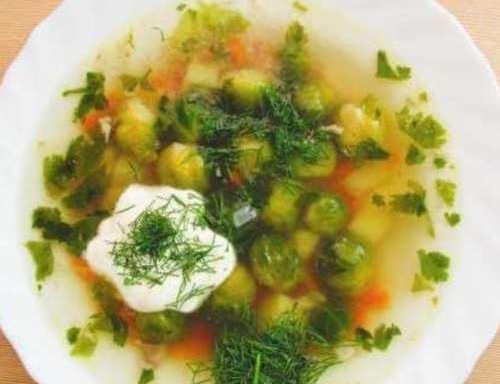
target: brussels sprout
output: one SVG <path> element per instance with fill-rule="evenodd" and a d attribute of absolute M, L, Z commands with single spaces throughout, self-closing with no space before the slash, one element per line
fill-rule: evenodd
<path fill-rule="evenodd" d="M 325 236 L 334 236 L 343 228 L 347 221 L 348 215 L 348 210 L 346 205 L 340 197 L 332 194 L 328 195 L 321 195 L 308 206 L 305 217 L 305 221 L 309 228 L 320 235 Z"/>
<path fill-rule="evenodd" d="M 246 179 L 250 179 L 260 172 L 262 166 L 269 162 L 273 156 L 271 145 L 266 141 L 256 139 L 250 136 L 244 136 L 237 140 L 237 146 L 239 153 L 238 167 L 241 173 Z"/>
<path fill-rule="evenodd" d="M 219 83 L 219 75 L 220 69 L 216 64 L 210 63 L 203 63 L 193 62 L 188 66 L 186 74 L 184 80 L 184 88 L 194 87 L 209 88 L 216 88 Z"/>
<path fill-rule="evenodd" d="M 339 111 L 338 120 L 343 129 L 340 139 L 341 146 L 346 150 L 351 150 L 364 141 L 371 139 L 378 143 L 383 141 L 385 133 L 385 127 L 381 120 L 380 109 L 375 108 L 373 98 L 368 98 L 363 105 L 359 106 L 349 103 L 342 106 Z"/>
<path fill-rule="evenodd" d="M 254 242 L 250 250 L 250 257 L 254 276 L 259 283 L 270 288 L 275 291 L 280 292 L 285 292 L 295 287 L 302 277 L 299 256 L 295 251 L 281 236 L 275 235 L 264 235 Z"/>
<path fill-rule="evenodd" d="M 322 120 L 332 111 L 333 105 L 333 94 L 327 86 L 323 84 L 305 84 L 295 91 L 293 97 L 293 101 L 298 110 L 309 119 L 318 120 Z"/>
<path fill-rule="evenodd" d="M 161 183 L 173 186 L 178 188 L 191 189 L 202 192 L 208 187 L 208 181 L 203 158 L 199 153 L 196 146 L 177 143 L 173 143 L 161 152 L 157 165 L 157 170 Z"/>
<path fill-rule="evenodd" d="M 255 297 L 256 293 L 256 285 L 252 276 L 245 266 L 239 264 L 234 270 L 227 280 L 213 293 L 211 300 L 212 307 L 224 307 L 236 304 L 244 304 L 251 303 Z"/>
<path fill-rule="evenodd" d="M 285 231 L 289 230 L 295 226 L 297 222 L 299 213 L 298 206 L 299 200 L 301 196 L 301 187 L 287 183 L 274 184 L 270 195 L 262 213 L 262 216 L 265 222 L 270 225 L 276 230 Z"/>
<path fill-rule="evenodd" d="M 261 328 L 266 328 L 273 325 L 275 323 L 283 316 L 295 312 L 297 304 L 296 301 L 288 296 L 281 294 L 274 294 L 266 296 L 259 304 L 258 311 L 258 323 Z"/>
<path fill-rule="evenodd" d="M 236 109 L 242 111 L 255 111 L 261 106 L 263 99 L 263 92 L 265 87 L 269 85 L 269 78 L 263 73 L 255 70 L 247 69 L 230 72 L 226 77 L 223 86 L 224 93 L 229 103 Z"/>
<path fill-rule="evenodd" d="M 334 170 L 337 164 L 337 155 L 335 147 L 332 143 L 325 142 L 318 146 L 318 151 L 321 151 L 321 156 L 314 162 L 307 161 L 307 159 L 300 157 L 293 160 L 292 165 L 293 172 L 297 177 L 304 178 L 316 178 L 325 177 L 331 174 Z"/>
<path fill-rule="evenodd" d="M 315 233 L 309 230 L 305 229 L 297 229 L 292 235 L 290 240 L 291 244 L 298 254 L 302 261 L 306 262 L 311 259 L 319 243 L 320 237 Z"/>
<path fill-rule="evenodd" d="M 342 309 L 335 309 L 328 306 L 321 306 L 312 311 L 309 317 L 309 325 L 311 329 L 316 336 L 329 343 L 334 343 L 342 339 L 342 338 L 347 332 L 350 321 L 348 312 Z"/>
<path fill-rule="evenodd" d="M 352 236 L 342 235 L 334 241 L 330 248 L 319 258 L 318 265 L 318 271 L 320 276 L 330 288 L 345 294 L 353 294 L 358 292 L 364 288 L 370 276 L 371 270 L 371 258 L 366 248 L 363 244 L 352 238 Z"/>
<path fill-rule="evenodd" d="M 177 312 L 167 310 L 162 312 L 148 313 L 137 313 L 135 320 L 139 335 L 143 342 L 153 344 L 161 344 L 175 341 L 181 339 L 185 332 L 185 319 L 183 315 Z"/>
<path fill-rule="evenodd" d="M 117 128 L 115 138 L 118 145 L 125 152 L 133 156 L 139 161 L 147 163 L 155 161 L 157 156 L 156 152 L 158 144 L 154 127 L 155 118 L 151 111 L 138 99 L 134 98 L 127 101 L 125 105 L 119 113 L 119 119 L 120 123 Z"/>
<path fill-rule="evenodd" d="M 124 156 L 119 156 L 114 162 L 111 168 L 109 184 L 103 196 L 102 205 L 107 211 L 112 211 L 118 199 L 127 186 L 141 180 L 143 171 L 142 167 L 134 161 Z"/>

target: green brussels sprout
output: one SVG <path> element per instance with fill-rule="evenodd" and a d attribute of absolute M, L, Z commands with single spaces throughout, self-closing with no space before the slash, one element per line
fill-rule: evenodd
<path fill-rule="evenodd" d="M 245 136 L 237 139 L 237 146 L 239 153 L 238 168 L 245 179 L 250 179 L 260 172 L 263 166 L 271 160 L 273 154 L 271 146 L 267 141 L 259 140 L 250 136 Z"/>
<path fill-rule="evenodd" d="M 309 317 L 309 325 L 314 334 L 321 339 L 329 343 L 334 343 L 339 341 L 346 335 L 350 322 L 348 311 L 341 309 L 335 309 L 328 306 L 322 306 L 320 307 L 316 307 L 311 313 Z"/>
<path fill-rule="evenodd" d="M 137 313 L 135 320 L 139 335 L 143 342 L 153 344 L 161 344 L 176 341 L 182 338 L 185 332 L 185 319 L 183 315 L 177 312 L 167 310 L 162 312 L 148 313 Z"/>
<path fill-rule="evenodd" d="M 262 105 L 263 99 L 264 88 L 269 85 L 269 81 L 268 76 L 261 72 L 250 69 L 244 69 L 242 70 L 237 70 L 230 73 L 225 77 L 223 88 L 224 94 L 230 104 L 236 109 L 240 111 L 255 111 Z"/>
<path fill-rule="evenodd" d="M 292 235 L 290 241 L 291 244 L 298 254 L 301 260 L 305 262 L 309 261 L 312 258 L 321 238 L 315 233 L 309 230 L 305 229 L 297 229 Z"/>
<path fill-rule="evenodd" d="M 299 212 L 298 204 L 302 194 L 300 186 L 294 185 L 287 183 L 278 183 L 273 186 L 271 193 L 265 206 L 262 213 L 262 217 L 264 221 L 275 229 L 281 231 L 286 231 L 291 229 L 297 224 Z"/>
<path fill-rule="evenodd" d="M 115 133 L 115 139 L 118 145 L 122 150 L 136 158 L 139 162 L 149 163 L 155 161 L 157 157 L 156 151 L 158 146 L 156 134 L 154 126 L 155 118 L 152 112 L 138 99 L 134 98 L 127 101 L 125 105 L 120 111 L 118 117 L 120 122 Z"/>
<path fill-rule="evenodd" d="M 259 326 L 262 329 L 269 327 L 276 323 L 281 317 L 288 314 L 295 313 L 297 304 L 295 300 L 283 294 L 273 294 L 265 297 L 259 304 L 257 314 L 257 318 Z"/>
<path fill-rule="evenodd" d="M 339 196 L 331 194 L 322 194 L 311 203 L 307 208 L 305 217 L 305 221 L 308 227 L 315 232 L 320 235 L 329 237 L 334 236 L 343 228 L 347 221 L 348 215 L 348 210 L 346 205 Z"/>
<path fill-rule="evenodd" d="M 338 237 L 326 251 L 320 257 L 318 261 L 318 272 L 322 280 L 332 289 L 345 294 L 355 294 L 365 287 L 369 279 L 371 272 L 371 258 L 367 249 L 362 243 L 352 238 L 352 236 L 343 235 Z"/>
<path fill-rule="evenodd" d="M 315 162 L 311 162 L 306 159 L 299 157 L 293 160 L 292 165 L 293 172 L 297 177 L 304 178 L 319 178 L 328 176 L 334 171 L 337 164 L 337 153 L 333 143 L 324 142 L 318 149 L 322 155 Z"/>
<path fill-rule="evenodd" d="M 244 304 L 251 303 L 255 297 L 256 293 L 256 285 L 252 276 L 245 266 L 238 264 L 236 267 L 228 278 L 213 294 L 211 300 L 211 305 L 214 307 L 223 307 L 230 306 L 234 304 Z"/>
<path fill-rule="evenodd" d="M 119 156 L 113 163 L 110 169 L 109 183 L 104 193 L 101 205 L 108 211 L 112 211 L 118 199 L 127 186 L 135 182 L 139 182 L 142 178 L 143 168 L 135 161 L 125 156 Z"/>
<path fill-rule="evenodd" d="M 293 93 L 293 101 L 298 110 L 305 116 L 310 119 L 317 120 L 322 120 L 331 113 L 333 106 L 333 95 L 330 89 L 325 84 L 304 84 Z"/>
<path fill-rule="evenodd" d="M 208 186 L 208 180 L 203 158 L 199 153 L 196 146 L 177 143 L 173 143 L 161 152 L 157 165 L 157 170 L 160 181 L 164 184 L 179 188 L 192 189 L 201 192 L 205 191 Z"/>
<path fill-rule="evenodd" d="M 339 142 L 343 149 L 349 151 L 367 140 L 372 140 L 377 143 L 381 143 L 384 139 L 386 128 L 381 118 L 382 110 L 374 97 L 367 97 L 360 106 L 350 103 L 345 104 L 339 109 L 338 116 L 338 121 L 342 128 Z"/>
<path fill-rule="evenodd" d="M 257 281 L 261 284 L 278 292 L 285 292 L 293 289 L 302 278 L 302 273 L 299 256 L 291 246 L 280 235 L 264 235 L 255 241 L 252 245 L 250 251 L 250 256 L 253 273 Z"/>

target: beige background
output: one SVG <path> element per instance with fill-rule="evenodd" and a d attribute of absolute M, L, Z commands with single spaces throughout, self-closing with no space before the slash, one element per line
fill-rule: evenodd
<path fill-rule="evenodd" d="M 61 0 L 0 0 L 0 79 L 9 64 L 15 57 L 32 28 L 39 23 Z M 493 65 L 498 77 L 500 77 L 500 0 L 440 0 L 444 5 L 461 20 Z M 34 384 L 26 373 L 15 354 L 3 336 L 0 331 L 0 384 Z M 500 333 L 496 340 L 479 362 L 467 384 L 500 384 Z"/>

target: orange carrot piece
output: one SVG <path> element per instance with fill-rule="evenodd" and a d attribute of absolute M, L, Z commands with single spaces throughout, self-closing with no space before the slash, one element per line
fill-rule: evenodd
<path fill-rule="evenodd" d="M 385 310 L 390 306 L 390 296 L 388 291 L 377 285 L 373 285 L 357 296 L 353 298 L 352 302 L 353 318 L 354 324 L 357 326 L 364 326 L 368 321 L 369 323 L 370 316 L 373 312 Z"/>
<path fill-rule="evenodd" d="M 203 361 L 208 360 L 212 357 L 214 344 L 214 330 L 207 322 L 200 319 L 197 319 L 191 324 L 186 336 L 182 340 L 172 343 L 167 347 L 169 355 L 170 356 L 175 359 L 186 361 Z"/>
<path fill-rule="evenodd" d="M 248 60 L 247 50 L 245 45 L 242 39 L 237 36 L 229 41 L 228 46 L 229 51 L 231 60 L 233 64 L 238 67 L 242 67 L 247 64 Z"/>
<path fill-rule="evenodd" d="M 244 186 L 244 181 L 243 177 L 239 171 L 232 171 L 230 175 L 230 182 L 233 187 L 241 187 L 243 184 Z"/>
<path fill-rule="evenodd" d="M 97 279 L 97 275 L 92 271 L 86 262 L 86 261 L 78 257 L 72 257 L 71 260 L 71 265 L 72 267 L 81 278 L 87 282 L 92 283 Z"/>

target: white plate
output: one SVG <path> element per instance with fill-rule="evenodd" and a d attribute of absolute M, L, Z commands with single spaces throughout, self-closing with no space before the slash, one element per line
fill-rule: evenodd
<path fill-rule="evenodd" d="M 383 373 L 382 384 L 459 384 L 466 378 L 480 354 L 494 335 L 500 320 L 500 257 L 500 237 L 498 233 L 500 202 L 497 189 L 500 185 L 500 157 L 498 150 L 500 139 L 500 97 L 494 73 L 483 56 L 457 21 L 439 5 L 429 0 L 323 0 L 324 6 L 332 6 L 372 33 L 370 39 L 387 42 L 395 53 L 412 66 L 422 84 L 426 85 L 442 118 L 451 129 L 454 153 L 459 165 L 464 221 L 460 231 L 460 257 L 435 320 L 428 325 L 425 333 L 402 354 L 393 368 Z M 25 224 L 23 205 L 31 188 L 24 183 L 23 166 L 27 161 L 26 155 L 46 114 L 52 96 L 56 95 L 71 73 L 96 47 L 145 11 L 177 2 L 162 0 L 67 0 L 34 31 L 22 52 L 6 74 L 0 92 L 0 193 L 1 231 L 0 248 L 0 319 L 3 330 L 16 349 L 31 375 L 42 384 L 108 384 L 109 376 L 98 376 L 84 364 L 70 358 L 60 330 L 54 329 L 33 286 L 32 266 L 21 244 L 26 239 L 21 229 Z M 101 366 L 111 371 L 127 371 L 128 362 L 135 361 L 129 355 L 119 367 L 102 361 Z M 138 378 L 126 376 L 128 381 L 121 384 L 135 383 Z"/>

